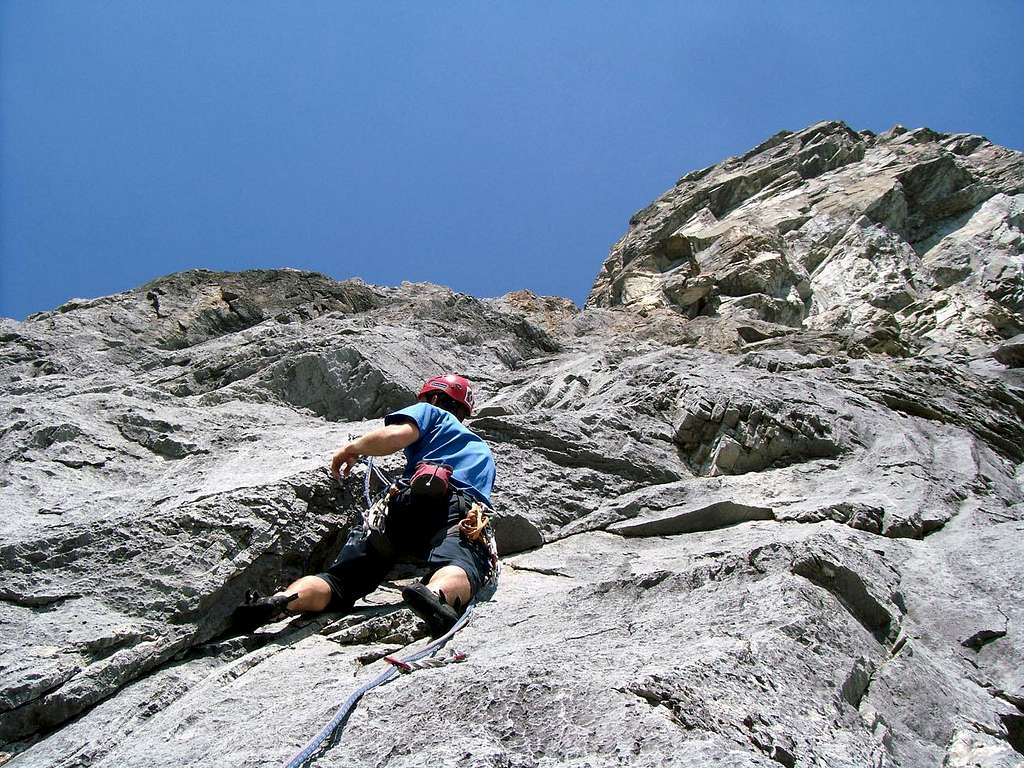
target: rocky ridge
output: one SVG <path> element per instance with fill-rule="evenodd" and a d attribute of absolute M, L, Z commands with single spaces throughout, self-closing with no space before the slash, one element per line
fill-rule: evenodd
<path fill-rule="evenodd" d="M 124 294 L 69 303 L 21 322 L 0 319 L 0 527 L 0 749 L 18 766 L 281 765 L 330 718 L 336 705 L 383 664 L 380 657 L 422 640 L 426 632 L 395 596 L 407 569 L 352 614 L 297 618 L 240 638 L 224 634 L 228 612 L 248 588 L 267 590 L 329 561 L 361 514 L 362 482 L 334 485 L 323 468 L 333 448 L 412 400 L 419 382 L 439 370 L 459 370 L 475 380 L 480 406 L 470 425 L 491 444 L 499 465 L 497 529 L 504 562 L 501 584 L 455 640 L 468 662 L 413 674 L 368 695 L 319 764 L 525 766 L 1019 766 L 1024 758 L 1024 613 L 1019 606 L 1024 518 L 1024 386 L 1021 375 L 1024 156 L 976 136 L 896 129 L 876 136 L 833 122 L 775 136 L 743 156 L 688 175 L 634 219 L 596 279 L 587 307 L 524 292 L 483 300 L 424 283 L 385 288 L 290 270 L 176 273 Z"/>
<path fill-rule="evenodd" d="M 774 338 L 801 329 L 832 337 L 850 352 L 875 351 L 896 355 L 935 354 L 962 361 L 988 353 L 992 345 L 1023 332 L 1024 288 L 1020 261 L 1024 203 L 1021 193 L 1024 162 L 1020 153 L 992 144 L 980 136 L 939 134 L 926 128 L 910 131 L 898 126 L 878 136 L 833 122 L 818 124 L 798 133 L 780 132 L 746 154 L 683 176 L 672 190 L 632 217 L 630 230 L 613 249 L 595 283 L 587 306 L 671 307 L 689 317 L 714 316 L 716 331 L 729 319 L 745 342 Z"/>

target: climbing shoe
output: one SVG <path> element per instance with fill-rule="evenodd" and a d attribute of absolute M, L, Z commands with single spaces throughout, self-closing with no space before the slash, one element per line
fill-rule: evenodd
<path fill-rule="evenodd" d="M 456 608 L 448 604 L 443 592 L 436 594 L 425 585 L 420 582 L 406 587 L 402 591 L 402 597 L 405 603 L 419 616 L 425 621 L 432 638 L 437 638 L 447 633 L 455 624 L 460 616 Z"/>
<path fill-rule="evenodd" d="M 276 594 L 265 598 L 255 591 L 247 591 L 245 602 L 236 608 L 231 617 L 231 627 L 237 631 L 249 631 L 271 622 L 276 621 L 295 614 L 287 609 L 288 605 L 299 597 L 299 593 L 287 594 Z"/>

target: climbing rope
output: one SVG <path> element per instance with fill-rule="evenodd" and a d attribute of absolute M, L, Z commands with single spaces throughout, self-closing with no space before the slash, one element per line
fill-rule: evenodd
<path fill-rule="evenodd" d="M 388 489 L 392 485 L 392 481 L 385 472 L 375 465 L 371 457 L 365 457 L 364 462 L 368 468 L 364 475 L 364 498 L 367 508 L 372 508 L 374 504 L 371 493 L 371 476 L 375 476 L 379 482 Z"/>
<path fill-rule="evenodd" d="M 401 671 L 413 671 L 416 663 L 433 656 L 443 647 L 454 634 L 466 624 L 476 604 L 474 599 L 467 607 L 464 613 L 447 633 L 433 641 L 424 648 L 402 659 L 388 660 L 392 665 L 380 674 L 354 691 L 339 708 L 330 722 L 301 750 L 287 763 L 287 768 L 300 768 L 310 761 L 325 742 L 342 728 L 352 710 L 365 693 L 388 682 L 399 675 Z M 402 670 L 402 665 L 408 666 L 410 670 Z M 440 659 L 441 663 L 448 663 L 445 659 Z"/>

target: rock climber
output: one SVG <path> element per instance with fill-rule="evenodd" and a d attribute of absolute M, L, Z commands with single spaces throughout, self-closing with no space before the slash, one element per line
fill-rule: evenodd
<path fill-rule="evenodd" d="M 363 456 L 383 456 L 404 449 L 406 465 L 402 478 L 389 490 L 384 529 L 369 536 L 355 528 L 333 564 L 320 574 L 303 576 L 269 598 L 251 592 L 233 616 L 233 624 L 250 629 L 289 613 L 350 610 L 356 600 L 372 592 L 385 578 L 398 557 L 413 556 L 426 560 L 429 571 L 423 581 L 403 588 L 401 597 L 426 623 L 434 638 L 448 631 L 486 579 L 494 559 L 480 533 L 486 521 L 480 503 L 488 508 L 496 470 L 488 444 L 463 424 L 474 408 L 470 382 L 463 376 L 451 374 L 429 378 L 420 389 L 416 404 L 386 415 L 383 426 L 343 446 L 333 457 L 330 470 L 335 480 L 348 477 L 354 464 Z"/>

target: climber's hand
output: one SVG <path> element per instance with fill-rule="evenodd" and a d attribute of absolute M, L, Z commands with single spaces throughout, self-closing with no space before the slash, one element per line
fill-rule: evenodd
<path fill-rule="evenodd" d="M 339 473 L 339 468 L 344 464 L 343 474 L 346 479 L 348 477 L 354 464 L 358 461 L 360 454 L 353 448 L 353 443 L 349 443 L 334 454 L 331 464 L 331 474 L 334 479 L 340 481 L 341 477 Z"/>

